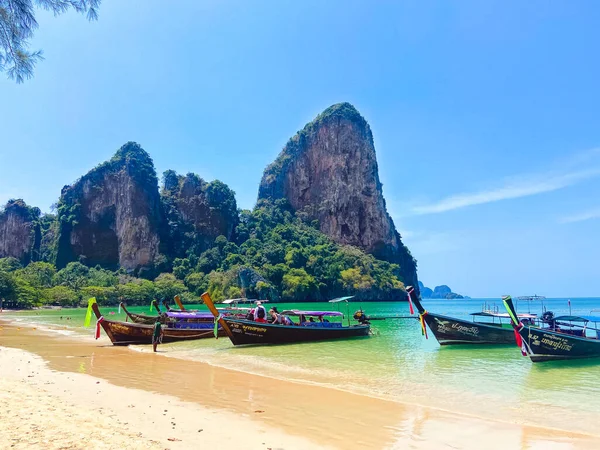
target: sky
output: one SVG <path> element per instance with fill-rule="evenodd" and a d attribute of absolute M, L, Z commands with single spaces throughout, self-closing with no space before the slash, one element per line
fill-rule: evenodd
<path fill-rule="evenodd" d="M 30 48 L 43 50 L 46 59 L 38 64 L 33 78 L 20 86 L 0 75 L 0 202 L 17 197 L 48 212 L 64 187 L 110 156 L 126 141 L 136 141 L 152 156 L 159 174 L 168 169 L 196 173 L 207 180 L 220 179 L 235 191 L 239 207 L 253 208 L 262 173 L 293 134 L 331 104 L 348 100 L 362 113 L 372 128 L 387 207 L 405 242 L 418 262 L 419 278 L 429 287 L 446 283 L 456 292 L 476 297 L 536 294 L 557 297 L 600 296 L 600 241 L 596 236 L 600 221 L 600 60 L 598 56 L 600 5 L 599 1 L 405 1 L 179 0 L 175 3 L 155 0 L 103 0 L 97 23 L 71 12 L 58 17 L 39 10 L 39 26 Z"/>

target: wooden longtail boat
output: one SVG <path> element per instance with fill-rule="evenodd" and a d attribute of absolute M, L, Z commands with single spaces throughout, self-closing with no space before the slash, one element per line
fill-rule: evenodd
<path fill-rule="evenodd" d="M 208 293 L 204 293 L 201 297 L 234 345 L 259 344 L 272 344 L 295 343 L 368 336 L 371 326 L 367 324 L 344 326 L 340 323 L 320 322 L 309 323 L 305 325 L 286 325 L 266 323 L 220 315 Z M 343 317 L 343 313 L 337 312 L 305 311 L 284 311 L 288 315 L 295 315 L 299 317 L 316 317 L 322 319 L 328 317 Z"/>
<path fill-rule="evenodd" d="M 153 325 L 124 322 L 105 319 L 100 312 L 98 306 L 95 302 L 91 307 L 99 322 L 99 324 L 104 330 L 114 345 L 152 344 Z M 214 337 L 214 326 L 212 320 L 211 322 L 182 324 L 164 325 L 162 342 L 165 343 Z M 217 331 L 221 335 L 225 335 L 222 328 Z"/>
<path fill-rule="evenodd" d="M 510 315 L 489 311 L 472 314 L 473 321 L 446 316 L 426 311 L 419 300 L 413 287 L 408 285 L 407 289 L 409 300 L 413 302 L 418 310 L 422 326 L 427 325 L 438 341 L 440 345 L 467 344 L 501 344 L 506 345 L 515 343 L 515 336 L 510 322 Z M 536 316 L 531 314 L 521 314 L 522 319 L 535 320 Z M 480 322 L 483 317 L 490 322 Z"/>
<path fill-rule="evenodd" d="M 157 315 L 150 315 L 133 313 L 128 310 L 123 302 L 120 303 L 120 307 L 126 313 L 126 318 L 130 320 L 134 323 L 149 324 L 153 325 L 159 318 L 164 324 L 164 316 L 160 316 L 160 310 L 158 302 L 154 299 L 153 304 L 159 314 Z"/>
<path fill-rule="evenodd" d="M 517 316 L 511 297 L 505 295 L 503 302 L 512 320 L 512 324 L 517 336 L 517 345 L 521 347 L 522 355 L 530 357 L 532 362 L 541 362 L 545 361 L 596 358 L 600 357 L 600 330 L 597 325 L 600 321 L 600 316 L 560 316 L 556 317 L 550 312 L 545 312 L 542 321 L 545 326 L 535 327 L 523 323 Z M 594 327 L 589 327 L 588 323 L 593 323 Z"/>
<path fill-rule="evenodd" d="M 164 324 L 168 324 L 174 326 L 177 322 L 192 323 L 199 323 L 204 322 L 212 324 L 214 323 L 214 318 L 212 314 L 208 312 L 190 311 L 181 312 L 181 311 L 169 309 L 167 313 L 161 313 L 157 316 L 153 316 L 142 314 L 131 313 L 122 302 L 121 307 L 126 314 L 128 319 L 134 323 L 149 324 L 153 325 L 158 319 Z"/>

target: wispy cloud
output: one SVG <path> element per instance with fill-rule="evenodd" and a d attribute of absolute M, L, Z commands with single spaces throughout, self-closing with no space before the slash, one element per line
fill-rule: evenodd
<path fill-rule="evenodd" d="M 574 170 L 566 173 L 554 172 L 523 175 L 506 179 L 503 185 L 471 193 L 453 195 L 433 203 L 413 207 L 412 212 L 416 215 L 432 214 L 441 213 L 471 206 L 535 195 L 554 191 L 574 185 L 585 180 L 600 176 L 600 167 L 595 167 L 582 170 Z"/>
<path fill-rule="evenodd" d="M 600 207 L 595 209 L 589 210 L 581 213 L 563 217 L 558 220 L 562 224 L 579 222 L 588 220 L 600 218 Z"/>

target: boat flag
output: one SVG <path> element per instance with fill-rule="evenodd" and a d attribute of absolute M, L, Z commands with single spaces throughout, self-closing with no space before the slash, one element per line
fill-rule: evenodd
<path fill-rule="evenodd" d="M 88 306 L 84 322 L 84 327 L 89 327 L 91 323 L 92 311 L 92 306 L 95 302 L 96 304 L 96 299 L 97 298 L 93 297 L 88 300 Z"/>
<path fill-rule="evenodd" d="M 100 335 L 100 324 L 104 319 L 102 315 L 97 321 L 96 323 L 95 334 L 95 338 L 96 340 L 99 339 Z"/>
<path fill-rule="evenodd" d="M 408 295 L 409 309 L 411 315 L 414 314 L 414 310 L 413 305 L 411 298 L 411 293 L 412 289 L 408 291 Z"/>
<path fill-rule="evenodd" d="M 149 311 L 152 312 L 154 308 L 154 302 L 152 301 L 151 300 L 150 309 Z"/>

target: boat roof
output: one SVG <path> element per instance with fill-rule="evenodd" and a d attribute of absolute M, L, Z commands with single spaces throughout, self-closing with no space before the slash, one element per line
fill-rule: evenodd
<path fill-rule="evenodd" d="M 600 322 L 600 316 L 591 316 L 589 315 L 581 316 L 565 315 L 563 316 L 559 316 L 555 317 L 555 320 L 571 321 L 576 322 Z"/>
<path fill-rule="evenodd" d="M 547 298 L 544 296 L 533 295 L 531 296 L 521 296 L 516 298 L 519 300 L 531 301 L 540 300 L 544 300 Z"/>
<path fill-rule="evenodd" d="M 321 317 L 326 316 L 343 316 L 343 313 L 335 311 L 313 311 L 291 310 L 286 310 L 281 313 L 283 314 L 297 316 L 302 316 L 300 315 L 309 316 Z"/>
<path fill-rule="evenodd" d="M 168 312 L 166 313 L 167 317 L 179 319 L 200 318 L 206 318 L 206 319 L 214 317 L 212 313 L 208 312 Z"/>
<path fill-rule="evenodd" d="M 246 298 L 238 298 L 234 299 L 228 299 L 221 302 L 221 303 L 225 304 L 240 303 L 255 303 L 259 301 L 263 303 L 269 302 L 266 300 L 250 299 Z"/>
<path fill-rule="evenodd" d="M 469 315 L 476 316 L 492 317 L 503 318 L 510 318 L 510 317 L 508 313 L 503 313 L 487 311 L 481 311 L 483 312 L 478 312 L 472 313 Z M 517 314 L 517 317 L 520 318 L 533 319 L 537 319 L 537 314 L 532 314 L 525 313 L 521 314 Z"/>
<path fill-rule="evenodd" d="M 342 297 L 336 298 L 328 301 L 331 303 L 336 303 L 344 301 L 348 301 L 350 299 L 354 297 L 355 296 L 346 296 Z"/>

